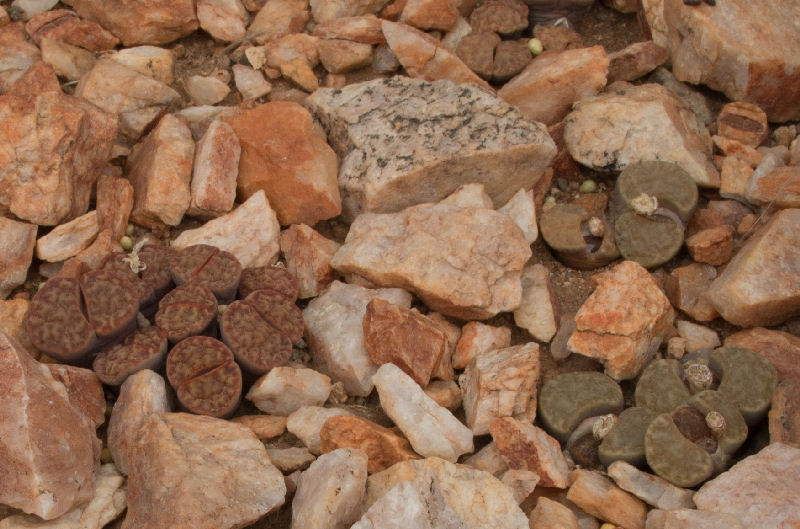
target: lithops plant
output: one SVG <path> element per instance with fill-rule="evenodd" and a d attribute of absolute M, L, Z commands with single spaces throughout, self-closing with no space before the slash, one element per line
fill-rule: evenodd
<path fill-rule="evenodd" d="M 735 404 L 743 416 L 748 425 L 752 426 L 759 422 L 768 412 L 773 394 L 778 382 L 776 368 L 765 358 L 749 349 L 737 347 L 721 347 L 712 351 L 710 355 L 710 368 L 719 374 L 719 385 L 717 389 L 726 399 Z"/>
<path fill-rule="evenodd" d="M 251 292 L 243 301 L 252 306 L 264 320 L 290 339 L 293 344 L 302 337 L 304 329 L 304 323 L 301 311 L 290 298 L 275 290 L 269 289 L 262 289 Z"/>
<path fill-rule="evenodd" d="M 637 383 L 635 391 L 635 401 L 637 406 L 648 408 L 659 413 L 668 413 L 688 401 L 691 396 L 689 389 L 684 381 L 680 362 L 673 359 L 655 359 L 643 371 Z"/>
<path fill-rule="evenodd" d="M 189 283 L 205 286 L 211 290 L 221 304 L 229 303 L 235 298 L 241 276 L 242 268 L 237 258 L 231 253 L 212 246 L 199 244 L 186 247 L 173 255 L 170 264 L 170 270 L 172 279 L 177 286 Z"/>
<path fill-rule="evenodd" d="M 299 285 L 295 276 L 284 267 L 266 265 L 266 266 L 245 268 L 242 272 L 238 290 L 240 298 L 244 299 L 256 290 L 263 289 L 269 289 L 277 291 L 289 298 L 294 302 L 298 299 Z"/>
<path fill-rule="evenodd" d="M 643 466 L 646 461 L 644 440 L 647 429 L 658 413 L 648 408 L 637 406 L 625 409 L 619 416 L 616 424 L 602 439 L 598 448 L 598 456 L 601 463 L 607 467 L 615 461 L 622 460 L 639 467 Z"/>
<path fill-rule="evenodd" d="M 199 336 L 192 336 L 181 341 L 171 349 L 167 358 L 167 378 L 175 390 L 178 400 L 183 408 L 193 413 L 215 417 L 227 417 L 233 414 L 240 402 L 242 391 L 242 375 L 239 366 L 235 363 L 233 353 L 221 342 L 211 337 Z"/>
<path fill-rule="evenodd" d="M 168 347 L 167 332 L 155 326 L 149 326 L 135 331 L 119 343 L 104 348 L 94 359 L 92 367 L 98 377 L 103 383 L 113 386 L 120 386 L 129 375 L 144 369 L 159 371 L 163 365 Z"/>
<path fill-rule="evenodd" d="M 680 487 L 693 487 L 710 478 L 714 471 L 714 463 L 708 450 L 686 437 L 679 428 L 671 414 L 664 413 L 657 416 L 650 424 L 645 435 L 645 450 L 647 462 L 651 469 L 661 477 Z"/>
<path fill-rule="evenodd" d="M 292 347 L 292 342 L 290 338 L 266 321 L 259 313 L 253 305 L 244 300 L 239 300 L 230 304 L 223 314 L 220 323 L 220 334 L 223 341 L 232 351 L 237 361 L 248 374 L 255 376 L 259 376 L 264 374 L 274 367 L 284 364 L 291 357 Z"/>
<path fill-rule="evenodd" d="M 139 310 L 145 314 L 154 312 L 158 300 L 174 287 L 169 269 L 169 264 L 174 251 L 168 247 L 158 244 L 149 243 L 145 244 L 141 243 L 135 247 L 131 253 L 119 252 L 114 252 L 106 256 L 99 268 L 113 272 L 127 279 L 132 285 L 138 294 L 139 300 Z"/>
<path fill-rule="evenodd" d="M 539 227 L 543 238 L 559 259 L 569 266 L 580 269 L 588 270 L 603 266 L 613 261 L 619 257 L 612 227 L 605 219 L 598 217 L 593 217 L 582 207 L 572 204 L 556 204 L 544 210 L 540 218 Z"/>
<path fill-rule="evenodd" d="M 189 283 L 176 288 L 162 298 L 155 316 L 155 322 L 157 326 L 165 331 L 170 343 L 174 344 L 190 336 L 201 334 L 209 334 L 213 332 L 216 323 L 217 301 L 212 291 L 203 285 Z"/>
<path fill-rule="evenodd" d="M 136 317 L 139 305 L 138 296 L 132 285 L 125 279 L 111 272 L 103 270 L 95 270 L 81 275 L 80 286 L 88 319 L 100 341 L 104 343 L 119 339 L 131 333 L 136 327 Z"/>

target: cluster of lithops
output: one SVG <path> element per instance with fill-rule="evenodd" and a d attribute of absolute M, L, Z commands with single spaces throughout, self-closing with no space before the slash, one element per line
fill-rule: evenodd
<path fill-rule="evenodd" d="M 766 417 L 777 381 L 775 367 L 760 355 L 746 348 L 722 347 L 688 355 L 681 359 L 656 359 L 646 367 L 635 384 L 634 406 L 624 409 L 623 391 L 614 380 L 600 373 L 579 372 L 556 375 L 544 384 L 539 395 L 539 418 L 546 431 L 563 443 L 576 463 L 591 468 L 609 465 L 619 460 L 641 467 L 647 465 L 656 474 L 678 486 L 692 488 L 727 468 L 733 455 L 747 439 L 748 429 Z"/>
<path fill-rule="evenodd" d="M 177 251 L 161 245 L 149 244 L 137 248 L 131 253 L 114 253 L 107 256 L 99 269 L 84 274 L 78 279 L 56 277 L 44 284 L 32 299 L 26 323 L 33 344 L 44 353 L 61 362 L 92 366 L 101 381 L 110 386 L 119 386 L 132 374 L 143 369 L 159 371 L 164 369 L 181 405 L 190 412 L 218 417 L 230 416 L 237 409 L 243 390 L 243 373 L 256 377 L 288 361 L 292 351 L 292 344 L 300 339 L 304 330 L 302 314 L 295 304 L 298 288 L 296 278 L 283 267 L 265 266 L 243 270 L 235 255 L 208 245 L 196 245 Z"/>

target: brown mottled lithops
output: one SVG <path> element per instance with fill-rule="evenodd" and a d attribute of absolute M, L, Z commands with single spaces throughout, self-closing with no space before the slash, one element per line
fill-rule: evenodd
<path fill-rule="evenodd" d="M 246 297 L 244 301 L 252 306 L 264 320 L 289 338 L 292 343 L 296 342 L 302 337 L 304 330 L 304 323 L 301 311 L 290 298 L 275 290 L 269 289 L 261 289 L 253 292 Z"/>
<path fill-rule="evenodd" d="M 139 299 L 139 311 L 146 312 L 154 307 L 157 301 L 172 288 L 173 284 L 169 268 L 169 263 L 174 250 L 159 244 L 145 244 L 131 253 L 115 252 L 107 255 L 103 261 L 100 268 L 117 274 L 129 281 L 136 291 Z"/>
<path fill-rule="evenodd" d="M 95 270 L 81 275 L 80 286 L 89 322 L 93 327 L 98 338 L 104 342 L 113 341 L 133 332 L 136 327 L 136 317 L 139 306 L 139 297 L 133 286 L 124 278 L 106 270 Z"/>
<path fill-rule="evenodd" d="M 546 243 L 555 253 L 559 259 L 569 266 L 587 270 L 603 266 L 615 260 L 619 255 L 614 236 L 614 232 L 607 220 L 597 217 L 593 217 L 582 207 L 572 204 L 556 204 L 544 210 L 540 218 L 539 225 L 540 231 Z"/>
<path fill-rule="evenodd" d="M 155 318 L 156 325 L 167 333 L 170 343 L 176 343 L 190 336 L 207 333 L 213 329 L 215 324 L 217 308 L 217 301 L 213 293 L 205 286 L 189 283 L 176 288 L 161 299 Z"/>
<path fill-rule="evenodd" d="M 217 417 L 228 417 L 235 411 L 240 401 L 242 390 L 242 376 L 239 366 L 235 363 L 233 353 L 221 342 L 213 338 L 201 336 L 192 336 L 180 342 L 172 348 L 167 358 L 167 377 L 170 383 L 175 389 L 179 401 L 184 408 L 193 413 Z"/>
<path fill-rule="evenodd" d="M 239 297 L 243 299 L 250 295 L 253 291 L 263 289 L 269 289 L 277 291 L 290 298 L 294 303 L 297 299 L 299 288 L 298 282 L 295 276 L 284 267 L 266 265 L 266 266 L 246 268 L 242 271 L 241 278 L 238 289 Z"/>
<path fill-rule="evenodd" d="M 528 21 L 529 7 L 520 0 L 486 0 L 473 10 L 469 19 L 470 26 L 477 32 L 494 32 L 503 35 L 509 35 L 523 30 L 528 27 Z"/>
<path fill-rule="evenodd" d="M 222 304 L 228 303 L 234 299 L 238 288 L 242 270 L 241 265 L 234 255 L 229 252 L 221 250 L 213 246 L 200 244 L 187 247 L 175 253 L 170 261 L 170 269 L 173 281 L 177 285 L 188 283 L 199 284 L 208 287 Z"/>
<path fill-rule="evenodd" d="M 236 359 L 245 371 L 256 376 L 262 375 L 274 367 L 284 364 L 291 357 L 292 345 L 291 339 L 263 319 L 254 306 L 247 302 L 240 300 L 230 304 L 221 319 L 220 332 L 222 340 L 232 351 Z"/>
<path fill-rule="evenodd" d="M 762 356 L 749 349 L 736 347 L 721 347 L 711 352 L 710 359 L 710 367 L 719 374 L 720 382 L 717 390 L 729 400 L 737 406 L 748 425 L 752 426 L 759 422 L 768 412 L 773 392 L 777 384 L 777 372 L 772 364 Z"/>
<path fill-rule="evenodd" d="M 538 405 L 539 409 L 538 415 L 548 433 L 562 442 L 566 441 L 572 431 L 586 418 L 603 414 L 620 412 L 624 404 L 623 392 L 615 381 L 602 373 L 592 372 L 574 372 L 559 374 L 545 382 L 540 392 Z"/>
<path fill-rule="evenodd" d="M 647 429 L 658 413 L 646 407 L 635 406 L 626 409 L 620 414 L 615 425 L 602 440 L 598 448 L 598 454 L 600 461 L 603 465 L 608 466 L 615 461 L 622 460 L 639 467 L 646 463 L 644 441 Z"/>
<path fill-rule="evenodd" d="M 150 326 L 136 331 L 125 338 L 122 342 L 106 347 L 94 358 L 92 368 L 103 383 L 114 386 L 121 385 L 129 375 L 144 369 L 159 371 L 162 365 L 167 352 L 168 343 L 166 331 L 154 326 Z"/>
<path fill-rule="evenodd" d="M 691 394 L 682 377 L 680 361 L 672 359 L 658 359 L 653 361 L 644 369 L 637 383 L 635 391 L 635 401 L 637 406 L 648 408 L 659 413 L 668 413 L 689 400 Z"/>

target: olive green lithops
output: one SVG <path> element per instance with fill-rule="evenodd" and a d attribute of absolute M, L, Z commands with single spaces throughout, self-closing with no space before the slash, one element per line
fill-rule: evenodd
<path fill-rule="evenodd" d="M 714 463 L 710 453 L 685 437 L 678 428 L 670 414 L 665 413 L 656 417 L 647 428 L 644 441 L 646 458 L 648 464 L 655 474 L 680 487 L 694 487 L 709 478 L 714 473 Z"/>
<path fill-rule="evenodd" d="M 658 359 L 651 362 L 643 371 L 637 384 L 634 394 L 636 405 L 645 407 L 660 413 L 668 413 L 688 401 L 691 395 L 681 376 L 681 366 L 679 361 L 672 359 Z"/>
<path fill-rule="evenodd" d="M 645 463 L 645 454 L 644 441 L 647 428 L 658 414 L 654 411 L 643 407 L 635 406 L 626 409 L 620 414 L 617 423 L 602 440 L 598 448 L 598 455 L 601 463 L 606 467 L 615 461 L 621 460 L 641 468 Z"/>
<path fill-rule="evenodd" d="M 662 161 L 644 161 L 629 165 L 621 172 L 616 181 L 614 203 L 618 212 L 633 209 L 632 201 L 643 194 L 653 196 L 657 199 L 659 207 L 668 209 L 674 212 L 684 224 L 689 220 L 697 205 L 698 199 L 698 191 L 696 183 L 686 171 L 674 163 Z"/>
<path fill-rule="evenodd" d="M 738 407 L 746 422 L 749 426 L 753 426 L 765 416 L 769 409 L 773 393 L 778 382 L 776 368 L 762 356 L 749 349 L 736 347 L 722 347 L 712 351 L 710 358 L 710 368 L 720 374 L 720 382 L 717 390 Z"/>
<path fill-rule="evenodd" d="M 559 259 L 569 266 L 580 269 L 593 269 L 608 264 L 620 256 L 614 240 L 614 231 L 608 221 L 599 217 L 593 217 L 583 208 L 574 204 L 556 204 L 543 211 L 539 221 L 539 228 L 543 238 Z"/>
<path fill-rule="evenodd" d="M 656 214 L 648 216 L 639 214 L 633 211 L 628 211 L 616 217 L 615 228 L 615 239 L 620 253 L 625 259 L 637 262 L 646 268 L 652 268 L 663 264 L 673 258 L 680 250 L 684 241 L 684 227 L 668 217 Z"/>
<path fill-rule="evenodd" d="M 599 372 L 573 372 L 558 375 L 546 381 L 540 392 L 538 405 L 539 409 L 538 416 L 547 432 L 563 443 L 574 429 L 586 418 L 598 415 L 620 412 L 624 405 L 624 397 L 619 385 L 609 377 Z"/>

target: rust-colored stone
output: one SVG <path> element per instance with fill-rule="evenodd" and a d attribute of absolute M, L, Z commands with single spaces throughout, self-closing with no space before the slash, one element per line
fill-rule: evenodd
<path fill-rule="evenodd" d="M 777 386 L 772 399 L 771 408 L 768 415 L 769 419 L 770 443 L 784 443 L 800 449 L 800 378 L 787 378 Z"/>
<path fill-rule="evenodd" d="M 717 271 L 713 266 L 696 263 L 674 269 L 665 279 L 665 291 L 673 306 L 679 309 L 697 321 L 711 321 L 717 317 L 718 313 L 706 296 L 706 292 L 713 281 L 717 276 Z"/>
<path fill-rule="evenodd" d="M 97 224 L 100 231 L 108 228 L 111 232 L 111 237 L 117 241 L 126 234 L 129 217 L 134 201 L 134 190 L 131 184 L 126 178 L 116 177 L 104 173 L 97 181 L 96 198 Z"/>
<path fill-rule="evenodd" d="M 26 23 L 26 31 L 33 41 L 40 45 L 43 38 L 48 38 L 86 49 L 94 52 L 112 50 L 120 41 L 116 36 L 95 22 L 79 18 L 74 12 L 61 9 L 56 9 L 37 14 Z"/>
<path fill-rule="evenodd" d="M 396 463 L 419 458 L 411 449 L 408 441 L 391 429 L 383 427 L 365 418 L 354 416 L 337 416 L 327 419 L 319 433 L 322 453 L 327 453 L 340 448 L 354 448 L 362 450 L 368 457 L 367 469 L 369 473 L 379 472 L 388 468 Z"/>
<path fill-rule="evenodd" d="M 558 441 L 551 437 L 543 430 L 525 421 L 509 417 L 494 419 L 489 429 L 497 449 L 512 469 L 521 469 L 533 471 L 540 476 L 539 485 L 547 487 L 566 488 L 568 484 L 568 477 L 569 469 Z"/>
<path fill-rule="evenodd" d="M 685 243 L 688 250 L 693 259 L 698 262 L 718 266 L 726 263 L 731 259 L 733 252 L 733 235 L 735 230 L 732 226 L 726 225 L 700 231 L 686 240 Z"/>
<path fill-rule="evenodd" d="M 330 266 L 330 261 L 340 246 L 337 242 L 326 238 L 309 226 L 304 224 L 294 224 L 282 232 L 280 238 L 281 250 L 286 261 L 286 270 L 295 277 L 298 285 L 297 297 L 304 299 L 315 297 L 336 278 L 336 273 Z"/>

